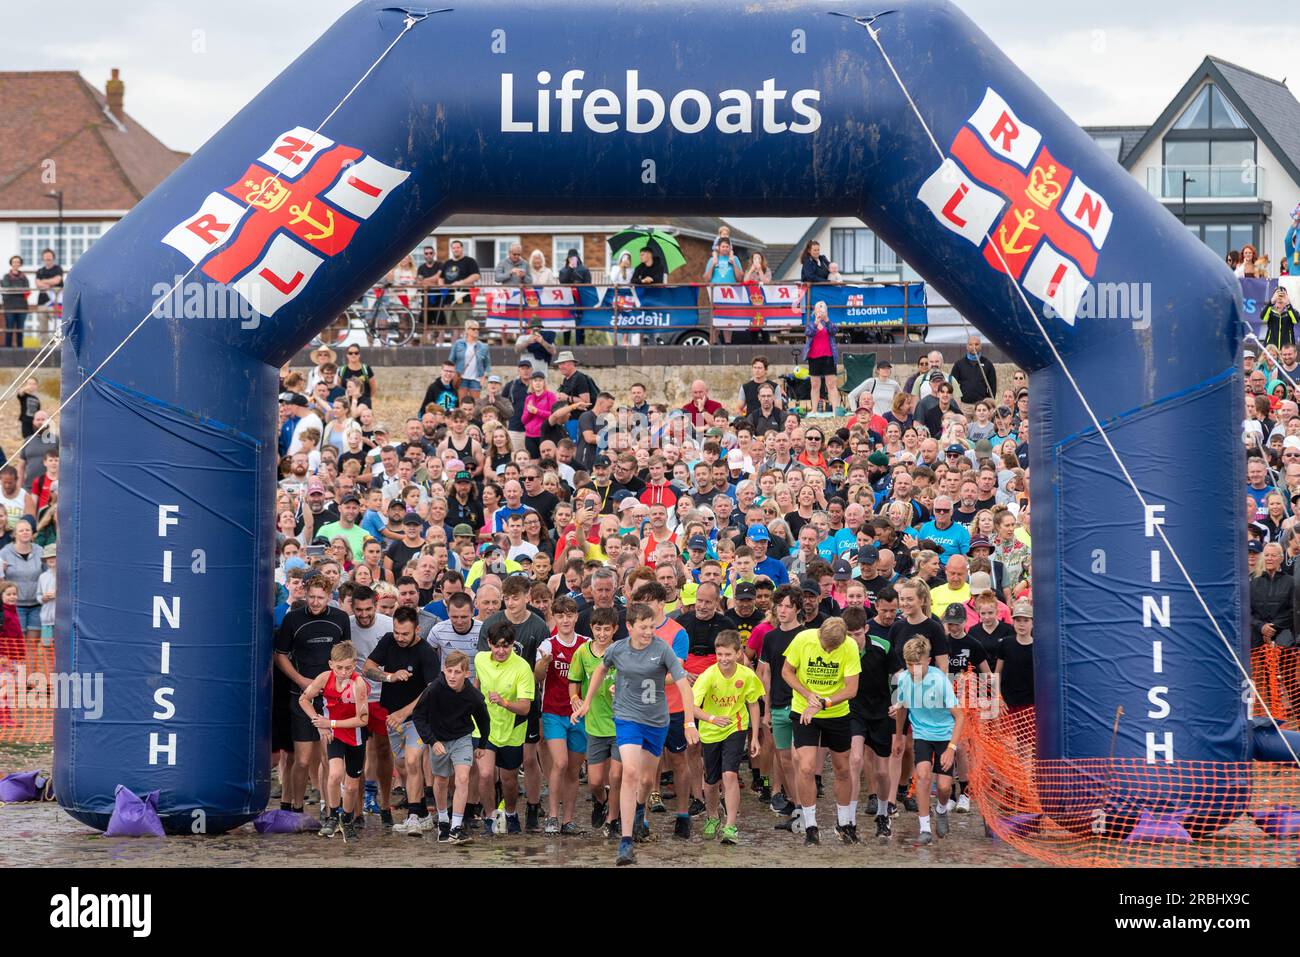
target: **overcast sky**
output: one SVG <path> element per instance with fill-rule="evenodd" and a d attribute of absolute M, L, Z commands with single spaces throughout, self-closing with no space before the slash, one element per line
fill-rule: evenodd
<path fill-rule="evenodd" d="M 0 35 L 0 64 L 7 70 L 77 70 L 100 89 L 113 67 L 120 67 L 126 82 L 126 110 L 171 148 L 194 152 L 337 18 L 353 0 L 118 0 L 61 0 L 41 13 L 9 18 Z M 1144 124 L 1152 122 L 1206 54 L 1212 54 L 1273 77 L 1286 77 L 1293 92 L 1300 89 L 1300 7 L 1275 0 L 1230 4 L 1217 0 L 1040 0 L 959 0 L 958 5 L 1080 124 Z M 771 241 L 794 241 L 803 221 L 736 220 Z M 562 16 L 581 16 L 581 4 L 555 3 Z"/>

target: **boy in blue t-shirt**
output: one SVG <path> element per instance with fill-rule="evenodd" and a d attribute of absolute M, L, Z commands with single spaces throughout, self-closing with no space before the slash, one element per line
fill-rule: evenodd
<path fill-rule="evenodd" d="M 935 830 L 940 838 L 946 836 L 949 829 L 947 807 L 952 789 L 952 770 L 963 723 L 963 717 L 953 687 L 946 674 L 930 664 L 930 642 L 920 634 L 908 640 L 902 649 L 906 669 L 899 678 L 891 714 L 895 717 L 897 734 L 904 735 L 909 717 L 913 735 L 917 801 L 920 831 L 916 844 L 931 845 L 934 839 L 930 827 L 929 805 L 932 774 L 937 776 L 938 793 Z"/>

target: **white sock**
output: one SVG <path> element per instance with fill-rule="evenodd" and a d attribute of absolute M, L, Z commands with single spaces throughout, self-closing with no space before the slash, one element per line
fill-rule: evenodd
<path fill-rule="evenodd" d="M 930 818 L 928 815 L 919 817 L 920 833 L 926 833 L 930 832 Z"/>
<path fill-rule="evenodd" d="M 805 825 L 805 828 L 816 827 L 816 810 L 815 806 L 801 808 Z"/>
<path fill-rule="evenodd" d="M 878 801 L 877 816 L 879 818 L 888 818 L 888 802 L 882 801 Z"/>
<path fill-rule="evenodd" d="M 457 814 L 451 815 L 451 826 L 454 828 L 461 828 L 463 821 L 463 814 Z"/>
<path fill-rule="evenodd" d="M 848 806 L 849 810 L 849 823 L 853 823 L 856 819 L 858 807 L 858 801 L 855 800 L 850 802 Z"/>
<path fill-rule="evenodd" d="M 440 809 L 438 812 L 438 821 L 441 823 L 447 823 L 449 819 L 448 814 L 450 813 L 445 809 Z"/>
<path fill-rule="evenodd" d="M 837 823 L 841 826 L 852 825 L 855 821 L 855 816 L 851 809 L 851 805 L 837 805 Z"/>
<path fill-rule="evenodd" d="M 939 804 L 935 809 L 936 813 L 942 815 L 947 814 L 949 809 L 948 802 L 945 801 Z"/>

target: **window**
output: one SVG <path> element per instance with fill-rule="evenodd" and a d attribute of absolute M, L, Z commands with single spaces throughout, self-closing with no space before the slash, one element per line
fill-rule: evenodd
<path fill-rule="evenodd" d="M 490 267 L 495 268 L 495 265 L 508 257 L 511 246 L 520 242 L 519 237 L 502 237 L 495 240 L 494 248 L 495 256 L 491 264 L 480 263 L 480 266 L 484 268 Z"/>
<path fill-rule="evenodd" d="M 1095 135 L 1092 137 L 1099 148 L 1110 158 L 1118 162 L 1120 158 L 1120 153 L 1122 146 L 1122 139 L 1120 136 L 1108 135 Z"/>
<path fill-rule="evenodd" d="M 845 275 L 862 275 L 899 272 L 899 263 L 895 253 L 868 228 L 843 228 L 831 230 L 831 247 L 829 259 L 839 265 L 840 272 Z"/>
<path fill-rule="evenodd" d="M 552 240 L 552 250 L 549 265 L 558 277 L 560 271 L 566 264 L 565 260 L 570 249 L 577 249 L 580 257 L 584 257 L 584 246 L 583 235 L 553 235 Z M 590 270 L 592 264 L 586 264 Z"/>
<path fill-rule="evenodd" d="M 55 249 L 56 258 L 65 269 L 70 269 L 106 227 L 101 223 L 64 223 L 60 245 L 58 223 L 20 224 L 19 231 L 19 253 L 27 266 L 40 266 L 40 253 L 44 248 Z"/>
<path fill-rule="evenodd" d="M 1247 125 L 1217 87 L 1211 83 L 1201 89 L 1173 126 L 1173 130 L 1243 130 L 1248 129 Z"/>
<path fill-rule="evenodd" d="M 1249 198 L 1258 195 L 1258 169 L 1256 165 L 1256 143 L 1254 139 L 1166 139 L 1164 145 L 1164 167 L 1163 198 L 1181 198 L 1184 174 L 1188 176 L 1187 198 Z"/>
<path fill-rule="evenodd" d="M 1259 247 L 1258 233 L 1259 227 L 1254 223 L 1189 223 L 1187 228 L 1207 245 L 1221 258 L 1230 250 L 1240 250 L 1246 243 Z"/>

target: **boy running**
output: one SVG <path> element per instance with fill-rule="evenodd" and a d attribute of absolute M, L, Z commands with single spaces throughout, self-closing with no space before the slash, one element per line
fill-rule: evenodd
<path fill-rule="evenodd" d="M 651 791 L 657 759 L 662 752 L 668 732 L 668 708 L 664 690 L 667 683 L 686 683 L 686 671 L 670 646 L 655 635 L 655 614 L 648 604 L 636 603 L 628 610 L 626 620 L 629 636 L 611 647 L 593 674 L 585 699 L 574 708 L 574 716 L 581 719 L 590 709 L 597 689 L 601 688 L 607 671 L 616 670 L 614 710 L 617 743 L 627 781 L 621 795 L 622 836 L 616 860 L 619 866 L 635 863 L 633 835 L 635 829 L 640 840 L 651 840 L 652 836 L 645 822 L 645 806 L 641 798 Z M 683 721 L 687 743 L 698 743 L 699 737 L 693 718 Z"/>
<path fill-rule="evenodd" d="M 612 692 L 616 675 L 610 670 L 593 700 L 590 710 L 582 720 L 571 716 L 570 722 L 582 721 L 585 727 L 587 743 L 586 757 L 588 782 L 593 800 L 591 820 L 593 829 L 600 829 L 608 824 L 608 836 L 612 837 L 619 833 L 618 820 L 622 773 L 620 756 L 616 743 Z M 568 676 L 571 704 L 574 709 L 586 698 L 592 676 L 611 646 L 619 624 L 618 614 L 613 608 L 594 608 L 590 616 L 591 640 L 579 647 L 570 665 Z M 609 817 L 611 806 L 614 816 Z"/>
<path fill-rule="evenodd" d="M 491 720 L 482 693 L 469 681 L 470 659 L 464 651 L 454 650 L 446 654 L 441 673 L 416 702 L 411 718 L 421 738 L 429 747 L 434 792 L 438 809 L 438 842 L 458 844 L 472 842 L 472 836 L 464 827 L 464 815 L 469 793 L 470 772 L 474 760 L 483 756 L 482 750 L 474 748 L 474 727 L 490 727 Z M 448 811 L 448 779 L 454 775 L 455 788 L 450 817 Z"/>
<path fill-rule="evenodd" d="M 322 821 L 319 835 L 327 838 L 342 833 L 345 841 L 357 838 L 356 819 L 360 814 L 359 785 L 365 764 L 365 728 L 368 721 L 368 683 L 356 672 L 357 654 L 351 642 L 345 641 L 333 646 L 330 652 L 329 669 L 315 678 L 300 694 L 299 704 L 311 722 L 319 731 L 328 759 L 328 774 L 325 792 L 332 813 Z M 324 697 L 324 715 L 317 714 L 313 704 L 319 695 Z"/>
<path fill-rule="evenodd" d="M 759 719 L 758 702 L 763 692 L 762 685 L 753 671 L 740 663 L 742 643 L 738 631 L 728 630 L 718 634 L 714 644 L 716 659 L 696 680 L 692 689 L 694 716 L 702 722 L 699 733 L 701 739 L 707 811 L 703 837 L 713 839 L 719 828 L 718 798 L 720 781 L 725 792 L 726 822 L 721 829 L 721 843 L 731 845 L 737 844 L 738 831 L 736 823 L 740 800 L 739 765 L 748 740 L 748 755 L 752 761 L 760 753 L 757 735 L 746 735 L 748 729 L 757 727 Z"/>
<path fill-rule="evenodd" d="M 933 844 L 929 807 L 932 775 L 937 775 L 937 797 L 935 831 L 939 837 L 945 837 L 949 829 L 947 806 L 952 787 L 951 773 L 963 724 L 963 715 L 947 675 L 940 669 L 930 664 L 931 649 L 927 638 L 917 636 L 907 641 L 902 650 L 906 668 L 899 678 L 896 703 L 890 710 L 895 715 L 897 732 L 901 734 L 905 723 L 910 719 L 913 733 L 917 799 L 920 831 L 916 845 Z"/>
<path fill-rule="evenodd" d="M 569 675 L 574 657 L 589 639 L 574 633 L 578 617 L 577 603 L 572 597 L 562 596 L 553 601 L 551 610 L 555 620 L 556 634 L 540 643 L 534 675 L 542 690 L 542 733 L 550 759 L 548 786 L 549 815 L 543 828 L 546 834 L 577 835 L 581 833 L 574 820 L 580 767 L 587 750 L 585 727 L 581 721 L 571 721 L 573 708 L 569 692 Z"/>
<path fill-rule="evenodd" d="M 874 619 L 868 622 L 864 608 L 845 608 L 843 616 L 847 628 L 859 650 L 861 671 L 857 693 L 850 703 L 852 796 L 850 806 L 855 816 L 864 768 L 870 775 L 873 789 L 868 799 L 867 814 L 876 818 L 876 838 L 886 842 L 892 834 L 889 813 L 889 760 L 894 746 L 902 747 L 904 739 L 895 739 L 895 722 L 888 712 L 891 702 L 892 655 L 889 634 L 897 609 L 897 596 L 891 585 L 884 587 L 877 596 Z"/>
<path fill-rule="evenodd" d="M 515 772 L 523 765 L 527 720 L 535 694 L 535 681 L 532 669 L 524 658 L 515 653 L 515 628 L 509 621 L 498 619 L 484 629 L 489 650 L 477 653 L 475 660 L 475 685 L 486 696 L 490 727 L 478 729 L 484 742 L 482 757 L 478 760 L 479 776 L 479 794 L 485 799 L 495 793 L 496 771 L 502 771 L 500 778 L 506 813 L 506 834 L 518 834 L 522 830 L 517 813 L 518 776 Z M 484 832 L 489 835 L 494 833 L 492 817 L 485 814 L 483 820 Z"/>

